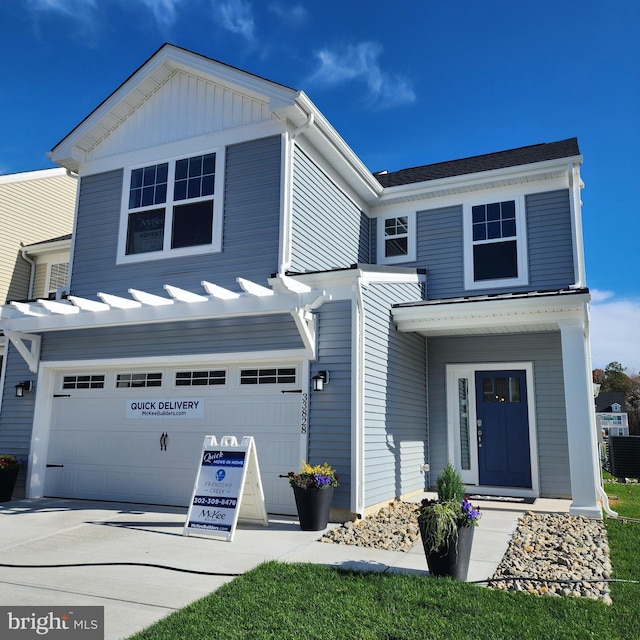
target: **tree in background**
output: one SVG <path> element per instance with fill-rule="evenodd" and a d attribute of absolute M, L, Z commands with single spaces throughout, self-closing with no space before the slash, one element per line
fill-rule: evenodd
<path fill-rule="evenodd" d="M 630 435 L 640 435 L 640 375 L 634 374 L 626 375 L 626 369 L 620 363 L 615 361 L 608 364 L 605 370 L 599 369 L 594 369 L 592 373 L 594 383 L 601 385 L 600 392 L 622 392 L 624 395 L 626 408 L 628 416 L 629 430 Z"/>

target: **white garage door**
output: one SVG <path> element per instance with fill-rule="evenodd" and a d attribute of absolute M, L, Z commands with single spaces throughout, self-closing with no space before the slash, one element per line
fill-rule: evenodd
<path fill-rule="evenodd" d="M 293 494 L 286 479 L 277 477 L 298 468 L 302 458 L 303 404 L 306 397 L 299 393 L 299 366 L 253 367 L 226 366 L 208 369 L 197 367 L 62 372 L 57 377 L 52 416 L 44 494 L 49 496 L 187 506 L 191 497 L 204 435 L 235 435 L 239 441 L 246 435 L 254 436 L 267 508 L 270 513 L 295 514 Z"/>

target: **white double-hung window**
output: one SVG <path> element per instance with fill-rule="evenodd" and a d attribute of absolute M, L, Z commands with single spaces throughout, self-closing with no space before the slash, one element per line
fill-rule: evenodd
<path fill-rule="evenodd" d="M 528 266 L 526 247 L 526 228 L 524 211 L 525 207 L 524 197 L 519 196 L 503 200 L 470 203 L 464 205 L 465 223 L 465 288 L 469 289 L 521 285 L 528 283 Z"/>
<path fill-rule="evenodd" d="M 382 264 L 404 263 L 416 260 L 416 236 L 415 229 L 416 221 L 414 211 L 399 215 L 378 217 L 378 237 L 377 242 L 379 255 L 378 260 Z"/>
<path fill-rule="evenodd" d="M 172 159 L 159 163 L 133 167 L 125 173 L 125 187 L 123 197 L 123 216 L 121 224 L 119 262 L 133 262 L 166 257 L 190 255 L 221 250 L 222 216 L 222 155 L 219 151 Z"/>

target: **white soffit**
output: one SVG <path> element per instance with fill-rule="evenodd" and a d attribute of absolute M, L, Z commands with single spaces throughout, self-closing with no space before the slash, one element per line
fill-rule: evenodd
<path fill-rule="evenodd" d="M 476 335 L 557 331 L 563 323 L 586 323 L 588 318 L 588 305 L 590 298 L 589 293 L 570 293 L 541 296 L 526 296 L 509 299 L 471 300 L 410 305 L 392 308 L 393 319 L 400 331 L 420 333 L 426 337 Z"/>

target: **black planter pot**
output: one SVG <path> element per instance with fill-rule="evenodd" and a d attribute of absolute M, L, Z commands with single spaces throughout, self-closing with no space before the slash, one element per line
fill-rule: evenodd
<path fill-rule="evenodd" d="M 325 529 L 328 523 L 330 509 L 334 491 L 334 487 L 329 487 L 321 489 L 303 489 L 299 487 L 293 487 L 300 525 L 301 529 L 307 531 L 317 531 Z"/>
<path fill-rule="evenodd" d="M 418 518 L 419 527 L 430 575 L 437 577 L 449 577 L 463 581 L 467 579 L 470 557 L 475 526 L 458 528 L 458 539 L 443 547 L 430 551 L 431 543 L 425 531 L 423 522 Z"/>
<path fill-rule="evenodd" d="M 0 472 L 0 502 L 6 502 L 11 500 L 18 475 L 19 469 L 9 470 Z"/>

